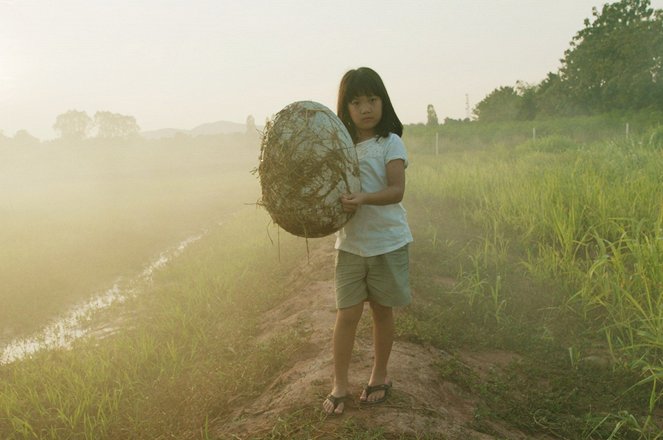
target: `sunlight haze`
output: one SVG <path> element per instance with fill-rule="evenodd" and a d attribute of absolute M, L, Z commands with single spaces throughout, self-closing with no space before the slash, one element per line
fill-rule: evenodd
<path fill-rule="evenodd" d="M 442 0 L 0 0 L 0 439 L 237 439 L 280 438 L 609 439 L 663 439 L 663 0 Z M 342 77 L 341 118 L 334 115 Z"/>
<path fill-rule="evenodd" d="M 200 124 L 222 120 L 242 123 L 252 114 L 259 125 L 286 105 L 297 100 L 316 100 L 334 109 L 338 83 L 345 70 L 365 65 L 375 68 L 383 78 L 403 123 L 426 122 L 426 106 L 433 103 L 440 119 L 466 117 L 466 93 L 471 108 L 497 86 L 514 85 L 517 80 L 538 84 L 548 72 L 556 71 L 573 35 L 583 27 L 583 20 L 591 16 L 592 6 L 602 6 L 599 0 L 563 0 L 555 2 L 513 0 L 491 1 L 352 1 L 316 2 L 294 1 L 114 1 L 66 0 L 55 2 L 31 0 L 0 1 L 0 128 L 6 137 L 23 128 L 43 140 L 57 136 L 51 127 L 57 115 L 73 109 L 92 114 L 101 109 L 134 116 L 143 131 L 165 128 L 190 129 Z M 663 8 L 663 0 L 655 0 L 651 7 Z"/>

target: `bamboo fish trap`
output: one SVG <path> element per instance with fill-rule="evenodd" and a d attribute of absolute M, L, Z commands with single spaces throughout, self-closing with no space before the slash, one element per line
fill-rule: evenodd
<path fill-rule="evenodd" d="M 337 232 L 352 216 L 342 210 L 340 195 L 360 191 L 359 168 L 357 156 L 351 136 L 339 118 L 329 109 L 323 105 L 312 101 L 299 101 L 285 107 L 267 122 L 262 138 L 258 172 L 262 193 L 259 203 L 267 209 L 273 221 L 285 230 L 295 235 L 308 238 L 322 237 Z"/>

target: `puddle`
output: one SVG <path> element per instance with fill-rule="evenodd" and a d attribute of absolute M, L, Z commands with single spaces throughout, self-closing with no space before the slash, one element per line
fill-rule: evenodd
<path fill-rule="evenodd" d="M 39 351 L 51 349 L 70 349 L 73 342 L 89 334 L 91 330 L 87 324 L 95 313 L 114 304 L 121 304 L 128 298 L 137 294 L 137 288 L 145 283 L 150 282 L 154 273 L 164 267 L 192 243 L 203 237 L 204 233 L 185 239 L 176 246 L 161 253 L 156 259 L 146 266 L 136 278 L 129 280 L 120 279 L 104 292 L 88 300 L 73 307 L 68 313 L 49 324 L 41 331 L 35 335 L 25 338 L 18 338 L 1 348 L 0 365 L 6 364 L 18 361 Z M 106 334 L 113 332 L 111 328 Z"/>

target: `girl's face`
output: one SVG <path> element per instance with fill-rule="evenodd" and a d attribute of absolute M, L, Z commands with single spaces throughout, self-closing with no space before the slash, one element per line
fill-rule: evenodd
<path fill-rule="evenodd" d="M 375 95 L 367 96 L 363 95 L 355 98 L 348 103 L 348 108 L 351 119 L 356 129 L 358 141 L 365 140 L 375 136 L 375 128 L 379 123 L 382 117 L 382 101 L 380 97 Z"/>

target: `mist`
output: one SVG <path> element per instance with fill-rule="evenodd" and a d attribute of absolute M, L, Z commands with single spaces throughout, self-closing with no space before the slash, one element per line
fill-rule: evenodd
<path fill-rule="evenodd" d="M 72 306 L 104 292 L 119 280 L 131 278 L 168 248 L 215 225 L 227 214 L 258 200 L 257 182 L 250 172 L 258 157 L 258 133 L 253 129 L 249 132 L 200 136 L 181 135 L 150 140 L 140 137 L 109 139 L 96 138 L 42 142 L 34 139 L 13 139 L 0 144 L 0 291 L 0 342 L 4 343 L 37 330 Z"/>

